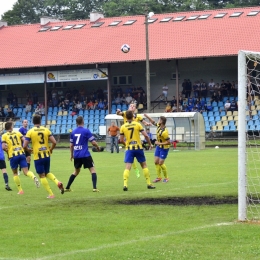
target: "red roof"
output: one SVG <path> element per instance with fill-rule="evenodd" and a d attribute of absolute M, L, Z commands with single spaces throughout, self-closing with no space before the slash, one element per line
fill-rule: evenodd
<path fill-rule="evenodd" d="M 71 65 L 106 63 L 113 63 L 129 61 L 144 61 L 146 57 L 145 46 L 145 33 L 144 16 L 127 17 L 100 18 L 97 22 L 105 22 L 99 27 L 93 28 L 89 20 L 52 22 L 46 25 L 52 27 L 62 25 L 63 27 L 56 31 L 38 32 L 43 26 L 37 24 L 0 27 L 0 69 L 9 68 L 41 67 Z M 241 50 L 260 51 L 260 43 L 256 31 L 260 26 L 260 12 L 253 16 L 247 16 L 252 11 L 260 10 L 260 7 L 228 9 L 162 14 L 156 14 L 151 18 L 159 18 L 149 25 L 149 36 L 150 60 L 195 58 L 199 57 L 228 56 L 235 56 Z M 68 24 L 87 24 L 80 29 L 62 30 Z M 205 19 L 186 20 L 191 16 L 201 15 L 211 14 Z M 130 53 L 124 54 L 120 48 L 125 43 L 131 47 Z M 214 18 L 218 13 L 227 13 L 223 18 Z M 123 25 L 127 20 L 137 20 L 131 25 Z M 108 26 L 112 21 L 122 21 L 116 26 Z M 230 15 L 237 12 L 243 12 L 239 17 L 230 17 Z M 159 22 L 166 17 L 174 17 L 168 22 Z M 176 17 L 185 16 L 182 21 L 173 21 Z"/>

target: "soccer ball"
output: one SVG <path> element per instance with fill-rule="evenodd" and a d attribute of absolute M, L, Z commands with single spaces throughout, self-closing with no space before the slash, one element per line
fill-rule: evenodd
<path fill-rule="evenodd" d="M 121 47 L 121 51 L 124 53 L 128 53 L 130 50 L 130 46 L 127 44 L 123 44 Z"/>
<path fill-rule="evenodd" d="M 215 149 L 219 149 L 219 146 L 215 146 Z"/>

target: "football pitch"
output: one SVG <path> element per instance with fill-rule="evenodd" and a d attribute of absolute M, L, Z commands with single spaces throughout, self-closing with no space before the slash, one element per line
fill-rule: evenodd
<path fill-rule="evenodd" d="M 166 163 L 169 173 L 170 182 L 166 183 L 155 183 L 156 190 L 148 190 L 143 175 L 138 179 L 131 170 L 129 181 L 129 191 L 124 193 L 123 189 L 124 151 L 117 154 L 112 154 L 108 152 L 98 153 L 92 153 L 97 171 L 99 193 L 93 193 L 90 173 L 83 169 L 72 185 L 72 192 L 61 195 L 54 183 L 49 181 L 56 197 L 51 200 L 46 199 L 47 194 L 43 187 L 37 189 L 30 178 L 21 175 L 21 181 L 24 191 L 24 195 L 17 195 L 17 190 L 13 181 L 8 161 L 7 160 L 10 185 L 13 191 L 9 192 L 5 191 L 2 179 L 0 214 L 0 259 L 31 260 L 58 259 L 75 260 L 90 259 L 96 260 L 165 259 L 169 260 L 176 259 L 259 259 L 260 251 L 259 225 L 241 223 L 237 223 L 237 148 L 208 148 L 202 151 L 196 151 L 185 149 L 178 152 L 170 151 Z M 56 149 L 52 157 L 51 170 L 65 186 L 73 170 L 73 164 L 70 160 L 69 149 Z M 148 151 L 146 157 L 152 180 L 156 177 L 155 168 L 153 162 L 153 152 Z M 31 170 L 35 172 L 34 166 Z"/>

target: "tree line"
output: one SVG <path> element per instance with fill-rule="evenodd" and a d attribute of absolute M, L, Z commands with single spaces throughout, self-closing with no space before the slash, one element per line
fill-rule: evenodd
<path fill-rule="evenodd" d="M 260 5 L 260 0 L 218 0 L 142 0 L 17 0 L 12 9 L 4 13 L 1 18 L 10 25 L 39 23 L 40 17 L 45 16 L 53 17 L 66 20 L 76 20 L 89 19 L 90 12 L 94 11 L 103 13 L 107 17 L 141 15 L 148 11 L 152 11 L 155 13 L 169 13 L 185 11 L 192 11 L 205 10 L 229 8 L 241 7 L 258 6 Z"/>

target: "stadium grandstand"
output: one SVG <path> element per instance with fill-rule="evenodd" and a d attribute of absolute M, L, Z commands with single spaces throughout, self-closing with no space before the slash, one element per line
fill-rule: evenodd
<path fill-rule="evenodd" d="M 75 118 L 78 114 L 83 116 L 88 127 L 95 133 L 99 133 L 99 126 L 105 126 L 105 116 L 109 113 L 115 113 L 117 109 L 127 110 L 129 102 L 135 102 L 142 112 L 146 109 L 147 104 L 145 75 L 146 47 L 144 16 L 111 17 L 106 19 L 102 14 L 91 13 L 89 20 L 66 21 L 45 17 L 37 24 L 10 26 L 4 21 L 0 21 L 0 44 L 0 104 L 2 108 L 0 114 L 2 121 L 12 118 L 15 122 L 15 127 L 20 127 L 22 120 L 27 119 L 31 124 L 32 114 L 37 113 L 42 115 L 43 122 L 56 134 L 68 134 L 75 126 Z M 237 103 L 237 56 L 239 50 L 260 51 L 260 43 L 253 36 L 260 23 L 260 12 L 255 7 L 160 14 L 155 14 L 149 21 L 149 45 L 151 89 L 152 112 L 163 112 L 168 101 L 172 111 L 196 111 L 202 113 L 205 121 L 205 131 L 237 132 L 237 107 L 225 107 L 226 103 Z M 253 131 L 259 128 L 260 112 L 260 101 L 256 93 L 248 105 L 248 129 Z M 122 53 L 121 48 L 122 44 L 127 44 L 131 47 L 129 53 Z M 163 99 L 162 90 L 164 85 L 168 86 L 167 99 Z M 219 90 L 222 98 L 214 99 Z M 190 85 L 185 84 L 187 78 Z"/>

